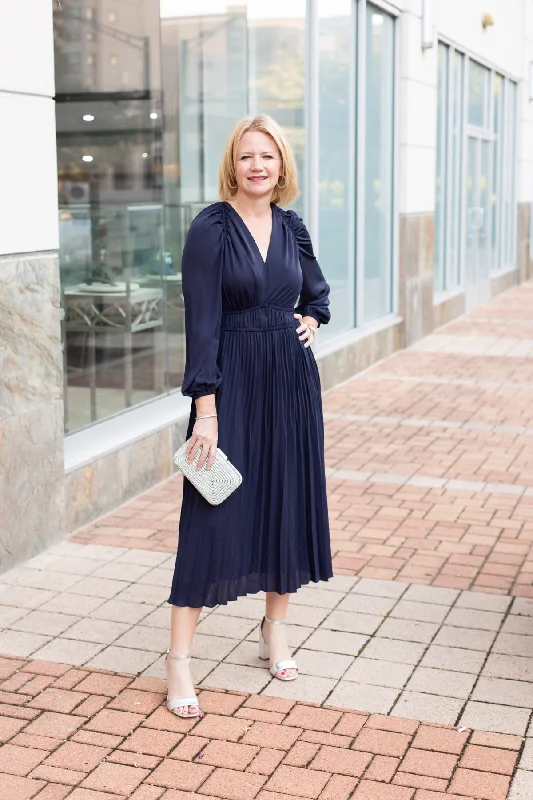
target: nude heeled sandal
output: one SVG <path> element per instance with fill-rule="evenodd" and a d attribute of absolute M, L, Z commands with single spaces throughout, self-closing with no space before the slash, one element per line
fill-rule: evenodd
<path fill-rule="evenodd" d="M 167 701 L 166 703 L 168 710 L 174 713 L 175 709 L 182 707 L 196 706 L 198 710 L 194 713 L 189 713 L 177 712 L 176 715 L 182 718 L 192 718 L 200 716 L 204 716 L 200 709 L 196 695 L 189 697 L 170 699 L 167 692 Z M 181 654 L 177 655 L 170 652 L 168 648 L 165 655 L 175 660 L 190 660 L 190 655 Z M 168 683 L 168 671 L 167 673 L 167 685 Z"/>
<path fill-rule="evenodd" d="M 283 681 L 288 681 L 295 680 L 298 676 L 298 672 L 291 675 L 282 676 L 277 674 L 283 670 L 294 669 L 298 670 L 297 663 L 292 659 L 289 659 L 280 661 L 273 665 L 270 669 L 271 674 L 276 678 Z M 285 624 L 285 620 L 273 620 L 265 615 L 261 623 L 259 634 L 259 658 L 262 660 L 269 660 L 270 651 L 269 645 L 265 640 L 263 634 L 263 625 L 265 621 L 274 625 Z"/>

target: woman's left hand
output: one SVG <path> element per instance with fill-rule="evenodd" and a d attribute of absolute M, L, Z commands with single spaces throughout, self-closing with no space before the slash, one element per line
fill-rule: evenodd
<path fill-rule="evenodd" d="M 301 325 L 296 330 L 296 332 L 299 336 L 300 341 L 304 342 L 304 347 L 308 348 L 312 343 L 315 336 L 308 326 L 312 326 L 316 330 L 318 322 L 311 317 L 303 317 L 299 314 L 294 314 L 294 318 L 301 321 Z"/>

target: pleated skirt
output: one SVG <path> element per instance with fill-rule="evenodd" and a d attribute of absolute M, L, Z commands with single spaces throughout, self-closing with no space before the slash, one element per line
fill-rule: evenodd
<path fill-rule="evenodd" d="M 242 485 L 219 506 L 211 506 L 186 478 L 184 483 L 177 555 L 169 603 L 179 606 L 212 607 L 258 591 L 294 592 L 303 584 L 331 579 L 332 571 L 325 477 L 324 440 L 320 380 L 313 352 L 301 343 L 295 330 L 299 323 L 293 318 L 294 310 L 263 306 L 257 308 L 223 315 L 218 361 L 223 378 L 216 397 L 219 431 L 218 445 L 243 475 Z M 195 414 L 193 401 L 187 436 L 191 435 Z"/>

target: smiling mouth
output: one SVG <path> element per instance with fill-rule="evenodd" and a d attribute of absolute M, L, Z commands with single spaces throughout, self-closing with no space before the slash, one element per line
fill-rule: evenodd
<path fill-rule="evenodd" d="M 248 180 L 253 181 L 262 181 L 267 179 L 267 176 L 252 176 L 248 178 Z"/>

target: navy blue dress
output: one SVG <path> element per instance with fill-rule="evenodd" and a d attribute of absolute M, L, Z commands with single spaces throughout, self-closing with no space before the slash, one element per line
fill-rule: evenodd
<path fill-rule="evenodd" d="M 303 583 L 331 579 L 332 573 L 325 480 L 324 443 L 320 380 L 314 355 L 298 338 L 295 311 L 327 324 L 329 317 L 329 289 L 312 250 L 311 240 L 301 218 L 272 204 L 272 234 L 265 262 L 247 226 L 230 204 L 219 202 L 202 211 L 191 224 L 183 253 L 182 274 L 186 321 L 186 363 L 182 393 L 193 398 L 215 393 L 218 418 L 218 445 L 244 477 L 241 486 L 219 506 L 211 506 L 185 478 L 175 570 L 169 602 L 177 606 L 212 607 L 258 591 L 295 592 Z M 187 437 L 191 435 L 196 409 L 193 399 Z"/>

